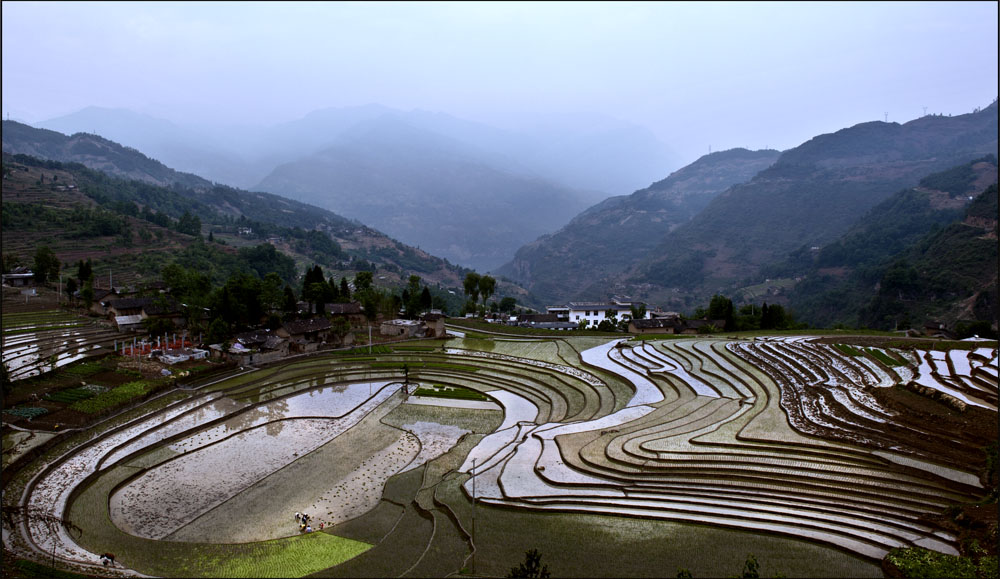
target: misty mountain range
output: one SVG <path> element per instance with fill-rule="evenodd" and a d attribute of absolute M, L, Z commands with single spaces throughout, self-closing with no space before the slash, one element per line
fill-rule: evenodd
<path fill-rule="evenodd" d="M 521 119 L 517 130 L 501 129 L 439 113 L 395 110 L 379 105 L 318 110 L 300 119 L 267 127 L 187 127 L 127 110 L 92 107 L 36 125 L 64 133 L 91 132 L 140 150 L 173 168 L 236 187 L 270 192 L 316 205 L 376 227 L 391 236 L 462 265 L 488 272 L 509 260 L 520 246 L 561 226 L 581 210 L 613 194 L 626 193 L 660 178 L 679 164 L 671 151 L 644 128 L 595 115 L 572 115 Z"/>
<path fill-rule="evenodd" d="M 620 297 L 642 300 L 680 311 L 690 311 L 716 293 L 736 297 L 737 303 L 764 300 L 796 306 L 808 313 L 805 321 L 813 323 L 859 322 L 891 327 L 890 314 L 864 311 L 884 271 L 867 263 L 867 287 L 849 300 L 832 301 L 841 307 L 835 313 L 815 303 L 830 298 L 838 278 L 812 263 L 825 246 L 835 244 L 877 205 L 903 189 L 915 187 L 938 172 L 958 171 L 967 164 L 991 156 L 995 168 L 997 152 L 997 101 L 987 108 L 956 117 L 928 116 L 903 124 L 879 122 L 865 123 L 817 137 L 787 152 L 733 150 L 706 156 L 648 188 L 592 206 L 560 230 L 526 245 L 499 272 L 526 287 L 538 304 Z M 961 249 L 964 264 L 975 263 L 982 274 L 959 289 L 951 288 L 921 299 L 945 303 L 960 296 L 987 304 L 979 310 L 996 314 L 996 253 Z M 972 180 L 979 189 L 950 185 L 937 193 L 952 197 L 953 212 L 924 221 L 909 213 L 896 217 L 910 225 L 904 232 L 918 245 L 931 233 L 928 223 L 962 219 L 963 208 L 977 198 L 997 175 L 979 168 L 984 177 Z M 952 321 L 973 310 L 969 304 L 957 309 L 918 307 L 917 299 L 906 308 L 950 316 Z M 981 224 L 979 235 L 996 236 L 995 220 Z M 844 276 L 863 264 L 848 262 L 837 275 Z M 785 290 L 801 282 L 810 289 L 791 293 Z M 896 221 L 889 219 L 881 225 L 895 231 Z M 898 253 L 918 251 L 909 245 Z M 934 276 L 948 277 L 946 267 Z M 883 262 L 896 254 L 880 256 Z"/>
<path fill-rule="evenodd" d="M 496 271 L 529 290 L 523 302 L 537 307 L 572 300 L 598 300 L 617 295 L 680 311 L 689 311 L 716 293 L 732 296 L 737 303 L 764 300 L 801 309 L 808 323 L 868 323 L 889 327 L 900 322 L 903 310 L 938 315 L 953 320 L 966 316 L 996 318 L 996 219 L 984 218 L 996 204 L 996 183 L 997 101 L 984 109 L 953 117 L 929 115 L 904 124 L 871 122 L 822 135 L 785 152 L 737 149 L 710 154 L 629 195 L 610 196 L 584 209 L 579 190 L 496 168 L 517 165 L 495 145 L 471 146 L 466 131 L 481 131 L 481 126 L 425 113 L 400 116 L 377 107 L 354 108 L 348 120 L 341 110 L 316 113 L 317 119 L 327 113 L 340 122 L 341 131 L 320 150 L 275 166 L 258 187 L 318 205 L 321 199 L 334 199 L 358 212 L 369 211 L 373 218 L 363 223 L 421 232 L 436 245 L 468 236 L 482 242 L 481 246 L 454 244 L 450 254 L 495 263 L 507 252 L 515 257 Z M 296 134 L 306 134 L 309 122 L 286 130 L 286 159 L 324 140 L 316 132 L 307 144 L 294 145 Z M 898 270 L 913 278 L 931 276 L 920 292 L 910 285 L 889 296 L 878 288 L 896 288 Z M 107 170 L 116 163 L 85 147 L 74 159 Z M 21 143 L 18 151 L 55 159 L 42 143 Z M 173 176 L 146 169 L 146 178 L 169 182 Z M 537 229 L 540 235 L 518 245 L 512 238 Z M 4 151 L 16 136 L 5 122 Z M 935 271 L 914 270 L 911 262 L 934 264 Z M 964 279 L 959 285 L 942 282 L 951 275 Z M 949 233 L 942 242 L 936 230 L 944 225 Z M 882 252 L 856 250 L 877 243 Z M 992 254 L 982 247 L 983 240 L 994 245 Z M 915 297 L 903 304 L 906 291 Z M 433 254 L 429 243 L 418 243 Z"/>

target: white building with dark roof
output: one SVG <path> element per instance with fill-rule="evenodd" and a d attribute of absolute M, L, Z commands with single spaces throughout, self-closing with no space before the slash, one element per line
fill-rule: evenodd
<path fill-rule="evenodd" d="M 615 300 L 598 302 L 570 302 L 564 306 L 547 306 L 546 311 L 550 314 L 556 314 L 559 318 L 572 323 L 577 324 L 585 320 L 591 325 L 595 325 L 614 316 L 618 320 L 632 320 L 632 307 L 644 306 L 643 302 L 630 302 Z M 649 318 L 651 313 L 647 311 L 645 317 Z"/>

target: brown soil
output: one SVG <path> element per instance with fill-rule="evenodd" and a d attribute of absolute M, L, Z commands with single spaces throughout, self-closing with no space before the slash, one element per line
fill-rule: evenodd
<path fill-rule="evenodd" d="M 886 436 L 930 459 L 934 457 L 948 457 L 964 468 L 981 473 L 981 479 L 985 474 L 986 458 L 985 447 L 998 439 L 997 413 L 970 405 L 963 411 L 959 411 L 943 403 L 899 387 L 888 388 L 876 388 L 869 391 L 881 405 L 898 413 L 905 423 L 923 428 L 916 432 L 902 428 L 894 423 L 886 425 Z M 926 436 L 923 432 L 929 430 L 943 436 Z"/>

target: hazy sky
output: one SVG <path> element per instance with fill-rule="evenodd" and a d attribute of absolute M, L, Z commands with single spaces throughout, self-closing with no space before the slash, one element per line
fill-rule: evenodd
<path fill-rule="evenodd" d="M 440 111 L 471 120 L 495 121 L 512 113 L 595 112 L 644 125 L 689 162 L 709 151 L 735 147 L 788 149 L 818 135 L 870 120 L 908 121 L 927 113 L 961 114 L 989 104 L 998 94 L 998 2 L 724 3 L 477 2 L 463 3 L 316 2 L 124 3 L 3 1 L 2 6 L 2 106 L 5 117 L 35 123 L 91 106 L 122 107 L 174 120 L 242 122 L 268 124 L 294 119 L 316 109 L 378 103 L 395 108 Z"/>

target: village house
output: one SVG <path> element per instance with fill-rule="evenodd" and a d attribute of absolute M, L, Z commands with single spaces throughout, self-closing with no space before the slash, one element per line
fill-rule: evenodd
<path fill-rule="evenodd" d="M 646 305 L 641 302 L 629 302 L 617 300 L 613 300 L 605 302 L 570 302 L 565 306 L 548 306 L 545 311 L 549 314 L 555 314 L 560 321 L 578 324 L 583 321 L 587 321 L 589 325 L 594 326 L 599 324 L 603 321 L 614 317 L 619 320 L 631 320 L 633 305 L 637 308 Z M 650 318 L 650 313 L 646 312 L 646 318 Z"/>
<path fill-rule="evenodd" d="M 208 358 L 209 351 L 203 349 L 193 348 L 175 348 L 162 350 L 159 356 L 159 361 L 165 364 L 171 365 L 192 360 L 198 360 Z"/>
<path fill-rule="evenodd" d="M 15 268 L 9 273 L 2 274 L 2 285 L 13 287 L 27 287 L 35 285 L 34 274 L 29 268 L 21 266 Z"/>
<path fill-rule="evenodd" d="M 289 341 L 289 353 L 297 353 L 313 352 L 328 343 L 331 339 L 342 340 L 333 334 L 330 320 L 325 317 L 318 317 L 304 320 L 297 320 L 285 322 L 282 326 L 274 331 L 276 335 Z M 345 346 L 349 342 L 353 342 L 353 334 L 347 334 L 342 341 Z"/>
<path fill-rule="evenodd" d="M 382 322 L 380 326 L 380 334 L 384 336 L 403 338 L 425 337 L 427 328 L 423 321 L 416 320 L 394 319 Z"/>
<path fill-rule="evenodd" d="M 441 313 L 427 313 L 420 317 L 420 319 L 424 324 L 426 329 L 425 334 L 426 337 L 443 337 L 446 335 L 445 322 L 447 316 Z"/>
<path fill-rule="evenodd" d="M 186 323 L 181 304 L 169 296 L 156 298 L 125 298 L 109 299 L 113 294 L 109 294 L 99 302 L 100 308 L 107 317 L 114 321 L 119 330 L 124 332 L 141 330 L 143 321 L 149 319 L 167 319 L 176 327 L 184 327 Z"/>
<path fill-rule="evenodd" d="M 222 346 L 218 344 L 211 346 L 214 356 L 229 360 L 241 366 L 247 366 L 255 364 L 262 364 L 279 360 L 289 355 L 290 345 L 289 340 L 280 336 L 275 332 L 261 329 L 238 334 L 234 336 L 233 342 L 227 351 L 223 351 Z"/>
<path fill-rule="evenodd" d="M 325 304 L 325 310 L 328 316 L 335 318 L 344 318 L 353 326 L 360 326 L 365 323 L 366 317 L 362 306 L 360 302 L 355 301 L 348 303 L 335 303 Z"/>
<path fill-rule="evenodd" d="M 710 325 L 719 330 L 725 330 L 725 320 L 709 320 L 705 319 L 693 320 L 682 319 L 678 314 L 666 316 L 637 320 L 630 320 L 628 332 L 634 334 L 698 334 L 700 329 Z"/>

